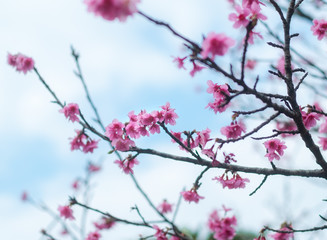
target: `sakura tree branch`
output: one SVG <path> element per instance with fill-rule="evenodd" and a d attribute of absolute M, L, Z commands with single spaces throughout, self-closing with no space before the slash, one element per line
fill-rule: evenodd
<path fill-rule="evenodd" d="M 291 230 L 288 231 L 273 229 L 267 226 L 264 227 L 264 230 L 267 230 L 280 233 L 288 233 L 303 232 L 301 233 L 306 232 L 310 232 L 322 230 L 327 229 L 327 225 L 322 225 L 324 226 L 315 227 L 307 229 L 294 229 L 290 227 L 287 227 Z"/>
<path fill-rule="evenodd" d="M 49 240 L 56 240 L 53 236 L 48 233 L 47 232 L 46 230 L 42 229 L 41 232 L 41 234 L 49 238 Z"/>
<path fill-rule="evenodd" d="M 219 163 L 218 166 L 212 166 L 212 162 L 202 159 L 201 163 L 196 159 L 192 158 L 179 156 L 161 152 L 151 149 L 143 149 L 134 147 L 128 151 L 133 151 L 142 154 L 146 154 L 153 155 L 178 161 L 195 164 L 195 165 L 206 166 L 213 168 L 226 169 L 226 170 L 257 174 L 270 176 L 271 175 L 295 176 L 302 177 L 307 177 L 322 178 L 326 179 L 327 178 L 323 170 L 319 169 L 313 170 L 292 170 L 288 169 L 276 168 L 275 170 L 266 168 L 261 168 L 241 166 L 232 164 Z"/>
<path fill-rule="evenodd" d="M 265 175 L 262 181 L 258 187 L 252 192 L 248 195 L 251 196 L 255 194 L 263 185 L 266 181 L 268 177 L 268 175 Z"/>

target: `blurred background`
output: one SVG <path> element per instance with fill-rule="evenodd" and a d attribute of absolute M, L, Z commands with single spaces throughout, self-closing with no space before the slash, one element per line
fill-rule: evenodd
<path fill-rule="evenodd" d="M 115 156 L 106 154 L 110 150 L 105 142 L 100 142 L 93 155 L 70 151 L 69 138 L 73 137 L 79 126 L 67 121 L 49 94 L 34 73 L 19 74 L 7 64 L 7 53 L 22 53 L 33 58 L 40 73 L 62 101 L 78 103 L 86 118 L 97 128 L 92 110 L 87 101 L 81 84 L 74 74 L 76 67 L 71 54 L 71 45 L 79 52 L 82 70 L 91 94 L 105 125 L 109 124 L 115 117 L 123 122 L 128 120 L 127 113 L 133 110 L 137 113 L 144 108 L 148 111 L 157 110 L 168 101 L 179 116 L 176 126 L 170 128 L 174 131 L 212 129 L 213 136 L 219 136 L 221 127 L 230 124 L 232 113 L 216 115 L 206 107 L 212 96 L 206 93 L 208 79 L 222 84 L 226 81 L 221 75 L 205 70 L 192 77 L 188 74 L 192 67 L 191 63 L 186 63 L 187 70 L 178 70 L 172 56 L 184 57 L 188 54 L 182 42 L 165 29 L 154 25 L 136 14 L 124 23 L 106 21 L 88 12 L 83 1 L 45 0 L 14 0 L 0 2 L 0 30 L 1 34 L 0 57 L 0 105 L 1 109 L 0 128 L 0 149 L 2 153 L 0 164 L 0 231 L 3 239 L 43 239 L 39 231 L 51 225 L 51 233 L 56 236 L 62 231 L 60 225 L 52 225 L 52 218 L 46 213 L 20 201 L 23 190 L 37 202 L 44 203 L 56 213 L 58 205 L 68 204 L 69 196 L 81 197 L 79 192 L 74 192 L 71 186 L 74 180 L 85 175 L 85 169 L 89 160 L 103 167 L 92 179 L 90 205 L 126 219 L 140 220 L 136 212 L 130 209 L 136 205 L 147 219 L 154 220 L 155 216 L 129 177 L 114 164 Z M 182 202 L 177 219 L 177 224 L 205 236 L 209 231 L 206 225 L 209 214 L 223 205 L 232 209 L 238 220 L 238 229 L 256 233 L 267 224 L 277 229 L 284 221 L 292 222 L 295 228 L 311 227 L 323 224 L 318 215 L 326 212 L 326 203 L 322 202 L 326 195 L 326 183 L 321 180 L 275 176 L 269 178 L 260 190 L 252 196 L 248 196 L 260 183 L 264 177 L 251 174 L 240 174 L 251 181 L 244 190 L 225 190 L 211 178 L 222 174 L 223 170 L 210 170 L 203 178 L 199 194 L 206 198 L 198 204 Z M 223 32 L 237 40 L 240 47 L 244 33 L 233 28 L 228 16 L 233 10 L 225 1 L 201 0 L 143 0 L 138 9 L 156 18 L 167 22 L 184 35 L 201 44 L 204 35 L 212 31 Z M 144 190 L 157 205 L 165 198 L 175 206 L 182 188 L 190 189 L 196 178 L 203 169 L 192 165 L 150 156 L 139 156 L 140 164 L 135 167 L 135 175 Z M 225 153 L 234 152 L 240 165 L 269 167 L 262 142 L 245 141 L 240 144 L 234 144 L 224 147 Z M 302 143 L 287 139 L 288 148 L 282 160 L 276 164 L 283 167 L 317 168 Z M 146 147 L 179 155 L 185 155 L 166 135 L 161 134 L 137 140 L 136 145 Z M 140 234 L 145 235 L 154 234 L 151 230 L 118 224 L 112 229 L 105 233 L 103 239 L 137 239 Z M 281 55 L 274 49 L 268 48 L 263 56 L 260 47 L 265 46 L 266 39 L 256 41 L 257 47 L 253 47 L 249 53 L 252 58 L 277 61 Z M 310 23 L 299 20 L 294 28 L 303 31 L 303 41 L 317 40 L 310 35 Z M 234 57 L 219 59 L 221 65 L 227 68 L 230 61 L 237 66 L 241 49 L 236 46 L 233 50 Z M 327 236 L 324 231 L 302 235 L 298 239 L 322 239 Z M 276 87 L 277 80 L 269 79 L 265 68 L 262 80 L 269 89 Z M 275 30 L 280 28 L 276 14 L 264 9 Z M 89 214 L 87 231 L 94 230 L 92 223 L 101 217 L 95 214 Z M 260 117 L 246 122 L 249 129 L 260 121 Z M 236 107 L 244 108 L 252 102 L 245 101 Z M 78 219 L 80 210 L 76 205 L 73 209 Z M 313 96 L 308 94 L 303 98 L 312 102 Z M 270 66 L 262 60 L 261 67 Z M 265 36 L 263 27 L 257 29 Z M 271 134 L 271 128 L 264 133 Z"/>

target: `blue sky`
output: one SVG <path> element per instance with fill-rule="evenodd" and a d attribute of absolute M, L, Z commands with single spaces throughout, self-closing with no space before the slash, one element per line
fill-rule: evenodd
<path fill-rule="evenodd" d="M 53 100 L 40 83 L 35 75 L 30 73 L 25 75 L 16 72 L 6 64 L 7 53 L 22 53 L 33 57 L 41 74 L 62 100 L 68 102 L 77 102 L 88 119 L 92 119 L 92 112 L 87 102 L 81 85 L 73 73 L 75 66 L 69 51 L 72 44 L 80 54 L 82 69 L 93 98 L 105 123 L 109 124 L 114 118 L 125 121 L 130 110 L 138 112 L 142 109 L 155 110 L 169 101 L 179 115 L 178 123 L 173 130 L 199 129 L 212 128 L 215 133 L 229 120 L 229 116 L 217 116 L 205 108 L 210 98 L 205 92 L 206 80 L 221 81 L 222 76 L 205 71 L 193 78 L 185 71 L 178 70 L 172 61 L 172 56 L 182 56 L 186 55 L 181 42 L 164 29 L 157 27 L 136 15 L 125 23 L 108 22 L 87 12 L 86 7 L 81 1 L 47 0 L 13 0 L 0 4 L 0 30 L 3 36 L 0 49 L 0 106 L 2 110 L 0 125 L 2 159 L 0 163 L 0 204 L 2 237 L 8 239 L 39 239 L 39 230 L 47 225 L 51 219 L 45 214 L 19 201 L 21 191 L 26 190 L 39 200 L 43 200 L 55 210 L 59 204 L 65 204 L 71 192 L 70 185 L 75 178 L 82 175 L 87 160 L 99 161 L 104 158 L 104 170 L 97 176 L 92 204 L 129 218 L 135 218 L 128 209 L 136 204 L 142 207 L 146 215 L 152 216 L 146 205 L 127 177 L 113 164 L 114 157 L 105 155 L 108 150 L 105 143 L 100 143 L 100 148 L 93 156 L 70 151 L 69 140 L 78 126 L 67 121 L 58 111 L 59 107 L 49 102 Z M 252 198 L 247 195 L 260 183 L 261 177 L 249 175 L 251 182 L 248 189 L 237 191 L 224 190 L 209 179 L 216 175 L 213 171 L 205 178 L 207 183 L 200 192 L 207 196 L 202 205 L 183 205 L 179 219 L 181 224 L 195 229 L 204 224 L 210 211 L 224 204 L 235 209 L 241 227 L 259 231 L 263 223 L 279 223 L 276 219 L 284 213 L 275 213 L 285 205 L 285 186 L 293 187 L 299 183 L 312 190 L 304 199 L 314 202 L 314 210 L 319 215 L 320 201 L 324 196 L 321 182 L 286 180 L 280 177 L 269 179 L 269 185 Z M 164 19 L 188 37 L 200 42 L 203 34 L 213 31 L 220 32 L 228 31 L 230 36 L 239 36 L 237 31 L 230 29 L 232 24 L 227 21 L 229 11 L 227 5 L 210 0 L 181 0 L 177 2 L 172 0 L 143 0 L 139 9 L 159 19 Z M 146 156 L 136 168 L 136 176 L 157 204 L 165 197 L 174 202 L 182 188 L 191 186 L 201 169 L 157 158 Z M 182 154 L 166 136 L 154 136 L 153 138 L 140 140 L 140 145 Z M 252 164 L 265 165 L 260 157 L 264 152 L 264 148 L 247 144 L 244 148 L 239 147 L 244 165 L 249 158 Z M 132 239 L 143 230 L 121 226 L 107 235 L 112 239 Z M 300 193 L 292 189 L 290 209 L 306 208 L 307 201 L 296 201 Z M 17 223 L 21 226 L 20 231 L 15 231 Z M 270 189 L 284 189 L 276 193 Z M 197 92 L 198 87 L 204 91 Z M 235 145 L 228 148 L 232 151 Z"/>

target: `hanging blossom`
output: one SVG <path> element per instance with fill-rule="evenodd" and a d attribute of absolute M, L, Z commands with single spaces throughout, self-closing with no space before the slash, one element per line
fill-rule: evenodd
<path fill-rule="evenodd" d="M 250 182 L 251 181 L 247 178 L 243 178 L 236 172 L 235 171 L 232 175 L 232 178 L 229 178 L 228 171 L 226 171 L 222 176 L 213 178 L 213 180 L 216 180 L 222 184 L 223 188 L 227 187 L 229 189 L 245 188 L 246 184 L 246 182 Z"/>
<path fill-rule="evenodd" d="M 196 73 L 201 71 L 201 70 L 206 68 L 206 67 L 201 66 L 195 63 L 195 61 L 192 61 L 193 67 L 193 68 L 190 72 L 191 78 L 192 76 L 193 78 Z"/>
<path fill-rule="evenodd" d="M 308 112 L 301 111 L 302 117 L 302 118 L 304 125 L 308 130 L 315 126 L 317 123 L 317 122 L 320 118 L 319 114 L 316 114 L 318 113 L 308 111 Z"/>
<path fill-rule="evenodd" d="M 314 19 L 313 22 L 314 25 L 311 28 L 312 32 L 313 30 L 313 35 L 316 35 L 318 39 L 318 40 L 322 40 L 326 35 L 327 31 L 327 21 L 323 19 L 317 20 L 318 19 Z"/>
<path fill-rule="evenodd" d="M 156 240 L 168 240 L 167 235 L 166 237 L 166 232 L 165 232 L 156 225 L 153 226 L 153 227 L 156 231 L 157 232 L 153 235 L 158 239 Z"/>
<path fill-rule="evenodd" d="M 320 144 L 323 150 L 327 150 L 327 138 L 325 137 L 319 137 L 320 141 L 319 139 L 319 144 Z"/>
<path fill-rule="evenodd" d="M 183 145 L 191 149 L 193 149 L 197 147 L 204 148 L 207 142 L 211 140 L 210 138 L 210 134 L 211 130 L 207 128 L 207 129 L 201 131 L 197 131 L 195 130 L 190 133 L 176 132 L 171 131 L 171 134 L 177 139 L 181 142 L 183 143 Z M 182 146 L 180 144 L 179 148 L 182 150 L 187 150 Z M 182 134 L 184 134 L 186 135 L 186 139 L 183 139 Z M 176 143 L 176 142 L 172 137 L 171 141 L 174 143 Z M 193 135 L 196 134 L 196 136 L 194 139 Z"/>
<path fill-rule="evenodd" d="M 283 157 L 284 152 L 285 151 L 283 150 L 287 148 L 285 144 L 285 142 L 281 141 L 280 140 L 275 138 L 276 139 L 271 139 L 267 141 L 264 142 L 264 146 L 266 147 L 267 153 L 265 156 L 266 157 L 268 157 L 269 161 L 273 161 L 274 159 L 279 160 L 282 155 Z"/>
<path fill-rule="evenodd" d="M 8 53 L 7 60 L 8 64 L 16 68 L 16 71 L 21 72 L 22 72 L 25 74 L 29 71 L 33 70 L 34 66 L 34 60 L 31 58 L 19 53 L 14 55 Z"/>
<path fill-rule="evenodd" d="M 61 217 L 65 217 L 63 218 L 73 220 L 76 218 L 73 216 L 73 212 L 72 209 L 68 206 L 59 206 L 58 209 L 59 212 Z"/>
<path fill-rule="evenodd" d="M 236 232 L 235 228 L 237 224 L 237 220 L 235 216 L 230 217 L 226 217 L 226 210 L 224 216 L 225 217 L 220 217 L 217 210 L 216 210 L 211 213 L 209 217 L 208 224 L 209 228 L 214 234 L 213 238 L 217 240 L 232 240 L 236 234 Z"/>
<path fill-rule="evenodd" d="M 90 232 L 87 237 L 86 240 L 99 240 L 101 236 L 102 235 L 98 232 L 97 231 L 93 232 Z"/>
<path fill-rule="evenodd" d="M 109 229 L 113 227 L 115 224 L 116 223 L 114 219 L 106 217 L 102 217 L 99 221 L 100 222 L 95 222 L 93 223 L 97 230 Z"/>
<path fill-rule="evenodd" d="M 78 104 L 74 103 L 71 103 L 65 106 L 61 109 L 59 111 L 60 113 L 64 113 L 65 117 L 69 120 L 73 122 L 77 121 L 78 123 L 79 121 L 78 115 L 80 114 L 79 109 L 79 108 Z"/>
<path fill-rule="evenodd" d="M 193 202 L 198 203 L 200 199 L 204 199 L 205 198 L 199 195 L 198 194 L 196 190 L 195 188 L 194 190 L 194 186 L 191 190 L 187 191 L 185 191 L 181 192 L 182 195 L 185 201 L 188 201 L 189 203 Z"/>
<path fill-rule="evenodd" d="M 182 58 L 178 57 L 174 57 L 173 62 L 176 62 L 177 63 L 177 67 L 180 69 L 186 69 L 184 65 L 184 61 L 187 57 Z"/>
<path fill-rule="evenodd" d="M 235 41 L 229 37 L 222 33 L 221 34 L 217 34 L 213 32 L 212 32 L 208 34 L 208 35 L 204 40 L 202 44 L 202 49 L 201 54 L 203 58 L 205 58 L 210 57 L 213 61 L 216 55 L 221 56 L 225 55 L 231 46 L 232 47 L 235 43 Z"/>
<path fill-rule="evenodd" d="M 139 163 L 139 161 L 134 157 L 131 156 L 133 155 L 129 155 L 126 159 L 122 160 L 117 160 L 113 163 L 119 164 L 117 165 L 122 169 L 125 174 L 134 174 L 133 169 L 134 165 L 138 165 Z"/>
<path fill-rule="evenodd" d="M 227 137 L 227 139 L 235 139 L 241 136 L 242 132 L 244 132 L 245 134 L 246 128 L 243 122 L 242 121 L 236 122 L 238 121 L 234 121 L 228 126 L 222 127 L 221 129 L 221 133 Z"/>
<path fill-rule="evenodd" d="M 98 142 L 101 140 L 93 140 L 82 131 L 80 130 L 76 130 L 74 131 L 78 134 L 71 140 L 70 145 L 71 143 L 71 151 L 76 150 L 80 150 L 84 152 L 85 153 L 93 153 L 94 149 L 96 149 L 98 146 Z"/>
<path fill-rule="evenodd" d="M 164 200 L 157 208 L 162 214 L 166 214 L 167 213 L 172 212 L 172 208 L 173 204 L 168 203 L 166 199 L 164 199 Z"/>
<path fill-rule="evenodd" d="M 103 18 L 110 21 L 117 19 L 122 22 L 124 22 L 128 16 L 132 16 L 133 14 L 137 12 L 137 6 L 140 2 L 140 0 L 84 0 L 84 2 L 88 7 L 88 11 L 93 12 L 96 16 L 100 15 Z"/>
<path fill-rule="evenodd" d="M 214 102 L 210 102 L 206 107 L 207 108 L 208 107 L 214 111 L 216 115 L 217 112 L 221 113 L 223 112 L 230 106 L 229 101 L 228 99 L 230 95 L 227 84 L 221 85 L 214 83 L 210 80 L 208 80 L 207 83 L 208 87 L 207 89 L 207 93 L 212 94 L 213 94 L 214 100 Z"/>
<path fill-rule="evenodd" d="M 294 233 L 282 233 L 278 232 L 274 234 L 269 235 L 275 240 L 290 240 L 294 238 Z M 288 225 L 290 226 L 285 226 L 281 227 L 280 231 L 291 231 L 292 225 Z M 285 225 L 287 224 L 282 224 Z"/>
<path fill-rule="evenodd" d="M 250 13 L 250 9 L 248 7 L 242 8 L 241 6 L 237 5 L 236 4 L 235 9 L 237 13 L 231 13 L 229 16 L 229 20 L 235 22 L 233 26 L 234 28 L 238 28 L 242 26 L 245 27 L 248 25 L 249 21 L 248 17 Z"/>

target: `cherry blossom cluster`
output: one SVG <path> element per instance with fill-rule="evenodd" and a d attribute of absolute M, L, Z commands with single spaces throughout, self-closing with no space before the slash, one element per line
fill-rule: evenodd
<path fill-rule="evenodd" d="M 34 60 L 31 58 L 19 53 L 14 55 L 8 53 L 7 60 L 8 64 L 17 69 L 15 71 L 22 72 L 25 74 L 29 71 L 31 71 L 34 67 Z"/>
<path fill-rule="evenodd" d="M 73 220 L 75 220 L 75 217 L 73 215 L 73 211 L 69 205 L 65 205 L 67 206 L 58 206 L 58 210 L 60 214 L 60 216 L 66 219 Z"/>
<path fill-rule="evenodd" d="M 191 190 L 187 191 L 182 191 L 181 194 L 183 196 L 184 200 L 190 203 L 193 202 L 198 203 L 200 199 L 204 199 L 204 197 L 199 195 L 197 192 L 197 188 L 199 187 L 193 187 Z"/>
<path fill-rule="evenodd" d="M 224 217 L 219 216 L 218 212 L 219 211 L 215 210 L 210 214 L 208 222 L 209 229 L 214 233 L 214 239 L 219 240 L 232 240 L 236 234 L 236 232 L 235 228 L 237 224 L 237 220 L 235 216 L 230 217 L 226 217 L 227 212 L 231 210 L 229 209 L 224 208 Z"/>
<path fill-rule="evenodd" d="M 79 120 L 78 116 L 80 113 L 79 107 L 78 104 L 74 103 L 69 103 L 69 104 L 65 106 L 61 109 L 60 108 L 59 112 L 64 114 L 67 119 L 73 122 L 79 122 Z"/>
<path fill-rule="evenodd" d="M 323 19 L 317 20 L 319 19 L 314 19 L 313 22 L 314 25 L 311 28 L 312 32 L 313 30 L 313 35 L 316 35 L 318 39 L 318 40 L 322 40 L 326 35 L 327 31 L 327 21 Z"/>
<path fill-rule="evenodd" d="M 227 187 L 229 189 L 245 188 L 245 186 L 246 182 L 250 182 L 251 181 L 247 178 L 243 178 L 236 172 L 232 173 L 232 175 L 231 179 L 228 173 L 231 172 L 227 170 L 222 176 L 213 178 L 213 180 L 216 180 L 222 184 L 223 188 Z"/>
<path fill-rule="evenodd" d="M 124 22 L 128 16 L 132 16 L 133 14 L 137 12 L 137 6 L 140 2 L 140 0 L 84 0 L 84 2 L 88 7 L 88 11 L 92 12 L 96 15 L 98 16 L 98 15 L 107 20 L 112 21 L 116 19 L 117 19 L 122 22 Z"/>
<path fill-rule="evenodd" d="M 201 65 L 196 64 L 194 60 L 191 60 L 193 67 L 191 71 L 190 72 L 191 77 L 194 77 L 196 73 L 202 71 L 200 70 L 205 69 L 205 67 L 203 66 L 199 66 Z M 173 62 L 176 62 L 177 66 L 179 69 L 183 69 L 186 70 L 184 61 L 187 59 L 187 56 L 182 58 L 180 57 L 174 57 Z"/>
<path fill-rule="evenodd" d="M 166 231 L 160 228 L 156 225 L 153 226 L 153 227 L 156 231 L 157 232 L 153 235 L 156 237 L 156 240 L 168 240 L 168 237 L 167 235 L 168 231 Z M 180 238 L 176 236 L 171 236 L 169 239 L 170 240 L 180 240 Z"/>
<path fill-rule="evenodd" d="M 76 134 L 76 136 L 72 139 L 70 143 L 71 147 L 71 151 L 76 150 L 80 150 L 84 152 L 85 153 L 93 153 L 94 149 L 95 149 L 99 146 L 98 145 L 99 140 L 94 140 L 92 139 L 81 130 L 75 130 Z"/>
<path fill-rule="evenodd" d="M 151 113 L 147 113 L 145 110 L 141 111 L 138 115 L 135 115 L 133 111 L 128 114 L 130 121 L 124 124 L 116 119 L 113 120 L 112 123 L 107 126 L 105 134 L 111 141 L 116 150 L 122 151 L 126 151 L 135 146 L 135 142 L 131 139 L 136 139 L 142 136 L 149 136 L 151 132 L 151 134 L 160 133 L 160 124 L 166 124 L 175 125 L 178 117 L 174 110 L 170 107 L 170 103 L 168 101 L 167 104 L 161 107 L 162 111 L 152 111 Z"/>
<path fill-rule="evenodd" d="M 140 164 L 139 163 L 139 162 L 136 158 L 131 155 L 129 155 L 123 160 L 117 160 L 113 163 L 119 164 L 117 165 L 122 169 L 125 174 L 134 174 L 133 169 L 134 165 Z"/>
<path fill-rule="evenodd" d="M 275 138 L 273 139 L 271 139 L 264 142 L 264 146 L 266 147 L 267 153 L 264 157 L 268 157 L 269 161 L 273 161 L 274 159 L 279 160 L 282 155 L 283 157 L 284 151 L 287 147 L 286 148 L 285 142 L 278 140 L 280 139 Z"/>
<path fill-rule="evenodd" d="M 214 111 L 215 113 L 219 112 L 220 113 L 224 112 L 229 106 L 229 98 L 230 94 L 228 85 L 227 84 L 221 85 L 216 84 L 218 83 L 214 83 L 210 80 L 208 80 L 207 83 L 208 87 L 207 89 L 207 93 L 212 94 L 214 98 L 214 101 L 209 103 L 207 106 L 208 107 Z"/>

